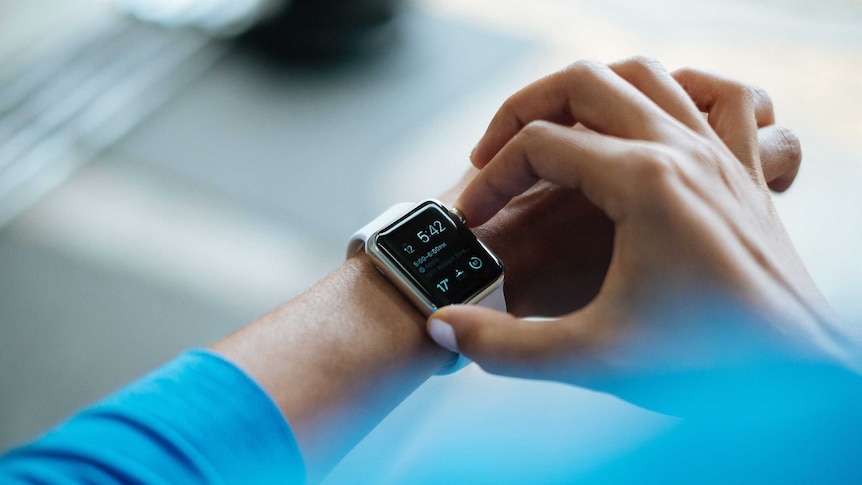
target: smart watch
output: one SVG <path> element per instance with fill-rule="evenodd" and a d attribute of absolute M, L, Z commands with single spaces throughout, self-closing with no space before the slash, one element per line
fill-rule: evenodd
<path fill-rule="evenodd" d="M 466 227 L 460 214 L 447 208 L 437 200 L 429 199 L 414 204 L 404 203 L 393 206 L 353 235 L 346 250 L 348 258 L 364 249 L 379 270 L 426 316 L 444 306 L 452 304 L 476 304 L 506 312 L 503 290 L 504 272 L 502 262 Z M 450 372 L 464 365 L 467 360 L 461 357 L 458 362 L 453 362 L 444 371 Z"/>

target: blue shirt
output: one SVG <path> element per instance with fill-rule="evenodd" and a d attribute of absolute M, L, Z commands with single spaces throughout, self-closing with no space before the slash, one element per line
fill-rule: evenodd
<path fill-rule="evenodd" d="M 248 375 L 215 353 L 204 350 L 191 350 L 101 402 L 85 410 L 31 444 L 11 451 L 0 459 L 0 483 L 303 483 L 305 474 L 302 458 L 292 431 L 275 403 Z"/>
<path fill-rule="evenodd" d="M 481 423 L 470 413 L 446 412 L 453 420 L 436 439 L 422 440 L 423 434 L 401 428 L 395 432 L 419 438 L 413 445 L 401 450 L 388 438 L 360 456 L 335 482 L 355 483 L 357 477 L 369 478 L 369 470 L 398 468 L 400 473 L 382 473 L 391 477 L 372 483 L 610 483 L 862 483 L 862 467 L 858 458 L 862 445 L 862 388 L 859 376 L 842 369 L 808 363 L 778 363 L 760 368 L 742 368 L 729 374 L 640 378 L 634 383 L 660 395 L 682 387 L 698 412 L 637 447 L 587 468 L 557 466 L 533 459 L 555 449 L 552 440 L 535 448 L 524 447 L 524 433 L 532 432 L 542 439 L 541 430 L 518 431 L 516 414 Z M 290 427 L 268 394 L 241 370 L 218 355 L 204 350 L 191 350 L 105 400 L 85 410 L 31 444 L 11 451 L 0 459 L 0 483 L 304 483 L 304 463 Z M 546 464 L 521 470 L 518 479 L 499 460 L 511 456 L 514 449 L 528 457 L 520 462 Z M 486 437 L 459 444 L 458 430 Z M 608 428 L 607 433 L 613 435 L 620 431 Z M 405 451 L 416 460 L 404 459 Z"/>

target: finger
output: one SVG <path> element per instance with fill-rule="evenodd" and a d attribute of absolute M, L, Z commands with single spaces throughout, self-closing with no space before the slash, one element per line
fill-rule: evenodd
<path fill-rule="evenodd" d="M 802 153 L 799 140 L 791 130 L 779 125 L 771 125 L 758 130 L 758 136 L 760 155 L 764 178 L 770 188 L 776 192 L 783 192 L 791 186 L 798 172 L 801 163 Z"/>
<path fill-rule="evenodd" d="M 711 104 L 716 102 L 721 89 L 742 89 L 751 93 L 754 115 L 758 128 L 775 123 L 774 106 L 768 93 L 763 89 L 732 78 L 708 71 L 688 67 L 676 70 L 671 75 L 688 94 L 702 112 L 709 113 L 709 108 Z"/>
<path fill-rule="evenodd" d="M 560 186 L 581 190 L 588 199 L 612 219 L 617 220 L 619 207 L 614 201 L 622 197 L 625 189 L 621 174 L 637 156 L 646 156 L 647 150 L 641 150 L 631 142 L 609 137 L 591 131 L 578 131 L 548 122 L 534 121 L 522 129 L 466 187 L 454 205 L 465 217 L 471 227 L 481 225 L 492 217 L 514 197 L 526 191 L 540 179 L 546 180 Z"/>
<path fill-rule="evenodd" d="M 673 75 L 701 111 L 707 113 L 709 124 L 724 143 L 745 167 L 760 172 L 758 141 L 754 135 L 756 128 L 774 123 L 774 113 L 771 100 L 764 90 L 746 84 L 731 78 L 690 68 L 674 71 Z"/>
<path fill-rule="evenodd" d="M 644 57 L 635 57 L 610 64 L 610 68 L 620 76 L 635 87 L 666 112 L 686 126 L 703 136 L 716 137 L 715 133 L 682 87 L 664 67 L 659 61 Z"/>
<path fill-rule="evenodd" d="M 580 123 L 597 132 L 630 139 L 659 140 L 665 132 L 662 125 L 673 121 L 640 92 L 609 69 L 606 65 L 590 61 L 580 61 L 565 69 L 532 83 L 509 98 L 496 113 L 484 135 L 477 145 L 471 158 L 476 168 L 483 168 L 511 138 L 532 121 L 543 120 L 565 125 Z"/>
<path fill-rule="evenodd" d="M 431 315 L 426 326 L 429 336 L 440 345 L 454 352 L 460 352 L 475 362 L 486 371 L 497 374 L 524 377 L 562 378 L 556 374 L 565 370 L 567 374 L 572 372 L 571 360 L 578 358 L 578 349 L 589 346 L 587 332 L 581 332 L 573 323 L 577 317 L 571 316 L 558 320 L 529 321 L 518 319 L 506 313 L 471 305 L 456 305 L 443 308 Z"/>

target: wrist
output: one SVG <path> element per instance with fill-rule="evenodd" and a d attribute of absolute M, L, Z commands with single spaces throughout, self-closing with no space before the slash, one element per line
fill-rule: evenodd
<path fill-rule="evenodd" d="M 377 363 L 384 362 L 391 365 L 407 364 L 412 365 L 419 364 L 428 369 L 430 375 L 451 358 L 451 354 L 441 349 L 429 339 L 425 331 L 425 317 L 375 266 L 367 254 L 360 252 L 346 261 L 336 272 L 340 281 L 336 284 L 345 285 L 348 296 L 344 307 L 358 317 L 352 324 L 357 326 L 355 332 L 363 334 L 363 343 L 368 351 L 367 357 L 362 359 Z"/>
<path fill-rule="evenodd" d="M 215 345 L 214 349 L 224 355 L 252 376 L 274 399 L 294 431 L 312 477 L 327 470 L 405 398 L 451 359 L 452 354 L 433 343 L 424 331 L 425 319 L 374 266 L 366 255 L 358 254 L 348 260 L 312 288 Z"/>
<path fill-rule="evenodd" d="M 427 378 L 451 358 L 451 354 L 441 349 L 428 338 L 424 328 L 425 318 L 374 266 L 367 255 L 360 253 L 344 262 L 341 266 L 304 293 L 262 317 L 239 332 L 269 337 L 265 343 L 251 338 L 237 339 L 232 336 L 217 344 L 214 348 L 236 358 L 242 366 L 249 367 L 252 374 L 274 379 L 296 381 L 290 388 L 291 399 L 298 395 L 311 396 L 329 388 L 338 389 L 360 388 L 360 381 L 407 367 L 415 368 Z M 322 388 L 315 381 L 316 376 L 326 380 L 328 385 Z M 302 412 L 285 412 L 291 420 Z M 244 343 L 249 349 L 235 348 L 235 343 Z M 264 387 L 281 388 L 278 384 L 269 385 L 264 381 Z M 278 363 L 278 372 L 273 372 L 273 361 Z M 264 355 L 267 350 L 277 355 Z M 255 368 L 264 363 L 267 368 Z"/>

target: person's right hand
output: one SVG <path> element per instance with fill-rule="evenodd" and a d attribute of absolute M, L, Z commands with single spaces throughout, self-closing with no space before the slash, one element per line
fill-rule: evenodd
<path fill-rule="evenodd" d="M 474 162 L 482 169 L 456 203 L 471 225 L 481 225 L 540 179 L 559 186 L 578 189 L 615 224 L 615 236 L 610 266 L 599 294 L 586 307 L 551 322 L 530 322 L 475 306 L 447 306 L 429 317 L 429 332 L 439 344 L 459 350 L 490 372 L 583 384 L 600 382 L 604 378 L 713 368 L 745 358 L 755 341 L 798 354 L 847 356 L 837 324 L 795 252 L 775 212 L 767 186 L 780 191 L 788 186 L 798 170 L 799 157 L 761 157 L 757 126 L 773 116 L 769 98 L 739 82 L 694 70 L 680 70 L 672 76 L 655 62 L 637 59 L 609 66 L 583 61 L 533 84 L 511 97 L 498 112 L 475 151 Z M 761 135 L 781 138 L 786 134 L 778 130 Z M 740 323 L 732 332 L 731 318 Z M 565 260 L 566 254 L 552 255 Z"/>
<path fill-rule="evenodd" d="M 516 316 L 557 316 L 581 309 L 597 295 L 608 269 L 614 240 L 614 224 L 580 190 L 558 185 L 542 180 L 522 194 L 515 197 L 491 219 L 475 229 L 477 235 L 501 257 L 506 267 L 506 282 L 505 289 L 509 312 Z M 758 148 L 765 181 L 772 190 L 780 192 L 790 187 L 796 175 L 801 159 L 801 151 L 798 140 L 790 130 L 776 123 L 770 98 L 761 90 L 752 88 L 756 116 Z M 609 66 L 624 78 L 635 78 L 644 59 L 632 59 Z M 440 198 L 450 205 L 477 174 L 474 168 Z M 711 123 L 722 125 L 730 108 L 740 101 L 724 99 L 711 114 Z M 476 168 L 484 168 L 493 154 L 481 143 L 470 157 Z M 550 119 L 568 125 L 575 124 L 569 113 L 551 113 Z M 698 96 L 702 88 L 693 83 L 688 87 Z M 525 103 L 535 103 L 534 99 L 524 99 Z M 586 129 L 578 123 L 575 129 Z"/>

